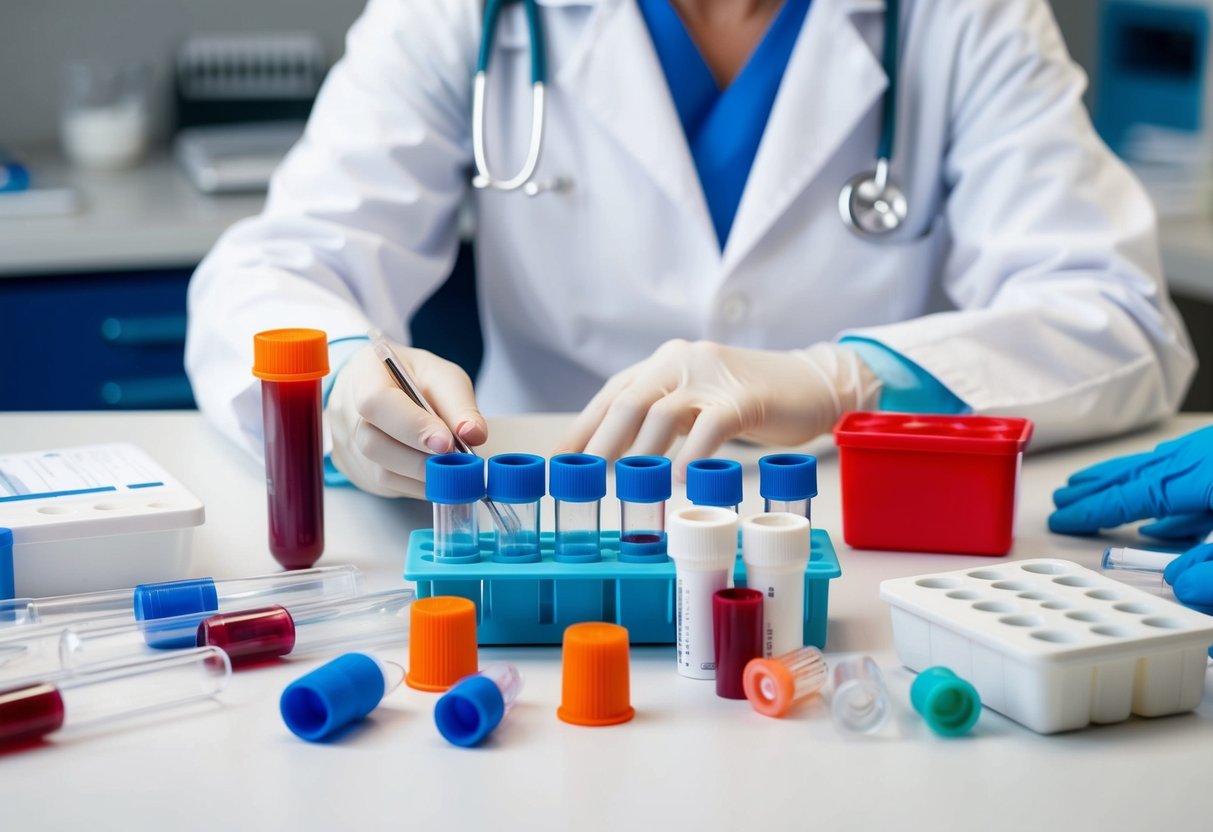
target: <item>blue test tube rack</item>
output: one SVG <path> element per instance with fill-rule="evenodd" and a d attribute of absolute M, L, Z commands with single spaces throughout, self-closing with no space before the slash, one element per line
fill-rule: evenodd
<path fill-rule="evenodd" d="M 476 604 L 480 645 L 560 644 L 566 626 L 585 621 L 605 621 L 626 626 L 633 644 L 671 644 L 675 642 L 675 567 L 672 561 L 657 563 L 631 563 L 619 561 L 619 532 L 604 530 L 600 534 L 601 560 L 593 563 L 556 563 L 552 532 L 540 533 L 541 561 L 524 564 L 493 562 L 493 533 L 481 533 L 481 560 L 474 563 L 435 563 L 432 529 L 420 529 L 411 533 L 403 578 L 416 582 L 418 598 L 449 594 L 468 598 Z M 811 553 L 805 574 L 804 643 L 824 649 L 827 633 L 829 581 L 841 575 L 839 561 L 827 531 L 814 529 L 811 535 Z M 745 586 L 745 567 L 738 551 L 733 577 L 737 586 Z M 600 591 L 586 593 L 587 581 L 596 583 Z M 572 591 L 562 594 L 563 585 Z"/>

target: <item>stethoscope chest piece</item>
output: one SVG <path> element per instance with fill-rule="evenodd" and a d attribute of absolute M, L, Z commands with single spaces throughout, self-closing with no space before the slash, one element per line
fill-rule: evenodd
<path fill-rule="evenodd" d="M 839 196 L 839 213 L 846 226 L 859 235 L 866 237 L 883 237 L 897 231 L 904 223 L 908 215 L 908 203 L 904 193 L 896 182 L 890 178 L 888 170 L 888 159 L 878 159 L 875 171 L 861 173 L 853 177 L 842 189 Z"/>

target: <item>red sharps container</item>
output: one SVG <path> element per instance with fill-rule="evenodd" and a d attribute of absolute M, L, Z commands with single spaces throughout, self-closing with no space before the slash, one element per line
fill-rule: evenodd
<path fill-rule="evenodd" d="M 320 557 L 324 549 L 321 379 L 329 372 L 327 338 L 323 331 L 308 329 L 282 329 L 263 332 L 254 336 L 254 375 L 262 380 L 262 399 L 264 426 L 264 449 L 267 481 L 269 544 L 273 557 L 288 570 L 312 567 Z"/>

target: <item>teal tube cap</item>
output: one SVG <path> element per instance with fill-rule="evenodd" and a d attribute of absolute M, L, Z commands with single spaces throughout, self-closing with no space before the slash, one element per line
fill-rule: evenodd
<path fill-rule="evenodd" d="M 980 697 L 974 686 L 946 667 L 936 666 L 922 671 L 913 682 L 910 692 L 912 705 L 934 732 L 942 736 L 960 736 L 968 733 L 977 722 L 982 707 Z"/>

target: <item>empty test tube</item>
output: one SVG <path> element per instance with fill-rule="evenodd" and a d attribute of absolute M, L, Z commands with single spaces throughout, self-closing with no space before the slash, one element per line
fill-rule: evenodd
<path fill-rule="evenodd" d="M 773 454 L 759 459 L 760 485 L 760 495 L 764 498 L 765 512 L 785 512 L 802 516 L 811 520 L 811 498 L 817 495 L 817 473 L 816 458 L 810 455 L 794 454 Z"/>
<path fill-rule="evenodd" d="M 370 653 L 356 652 L 343 655 L 299 678 L 284 690 L 279 703 L 281 716 L 289 729 L 302 739 L 313 742 L 327 739 L 343 728 L 365 717 L 375 709 L 386 695 L 400 685 L 405 671 L 400 665 L 382 660 Z"/>
<path fill-rule="evenodd" d="M 487 494 L 492 504 L 498 507 L 499 513 L 511 517 L 512 521 L 499 528 L 492 560 L 509 563 L 531 563 L 540 561 L 540 502 L 546 491 L 545 476 L 545 460 L 541 457 L 529 454 L 502 454 L 489 458 L 487 468 Z"/>
<path fill-rule="evenodd" d="M 620 560 L 624 562 L 665 562 L 667 546 L 665 528 L 666 503 L 672 495 L 671 463 L 668 458 L 657 456 L 634 456 L 617 460 L 615 468 L 617 497 L 620 503 Z"/>
<path fill-rule="evenodd" d="M 475 455 L 467 453 L 452 453 L 428 457 L 426 461 L 425 496 L 433 505 L 434 561 L 442 563 L 474 563 L 480 561 L 479 516 L 479 503 L 486 495 L 484 460 Z"/>
<path fill-rule="evenodd" d="M 1119 579 L 1133 578 L 1123 573 L 1135 573 L 1145 580 L 1162 585 L 1162 574 L 1170 563 L 1179 556 L 1175 553 L 1145 550 L 1126 547 L 1107 547 L 1102 558 L 1101 567 L 1104 572 L 1114 573 L 1109 576 Z"/>
<path fill-rule="evenodd" d="M 603 458 L 595 455 L 574 453 L 559 455 L 551 459 L 549 471 L 549 488 L 555 503 L 555 545 L 554 558 L 557 562 L 574 563 L 598 562 L 601 558 L 600 543 L 600 503 L 606 492 L 606 463 Z"/>
<path fill-rule="evenodd" d="M 757 658 L 750 661 L 745 668 L 743 680 L 746 697 L 757 712 L 770 717 L 781 717 L 790 711 L 796 703 L 822 690 L 828 681 L 828 667 L 823 655 L 817 647 L 808 646 L 771 658 Z"/>
<path fill-rule="evenodd" d="M 743 472 L 741 464 L 732 460 L 706 458 L 693 461 L 687 466 L 686 492 L 688 500 L 694 505 L 727 508 L 737 513 L 743 498 Z"/>
<path fill-rule="evenodd" d="M 413 589 L 401 589 L 342 599 L 287 607 L 276 605 L 206 616 L 192 615 L 132 624 L 98 626 L 94 621 L 71 627 L 62 632 L 58 648 L 63 667 L 77 667 L 111 660 L 139 650 L 143 641 L 170 638 L 199 646 L 221 647 L 236 665 L 256 663 L 287 655 L 343 651 L 349 648 L 406 642 L 408 633 L 408 608 L 416 598 Z"/>
<path fill-rule="evenodd" d="M 0 601 L 0 621 L 10 618 L 3 610 L 21 610 L 20 617 L 26 624 L 61 626 L 76 620 L 104 616 L 116 620 L 148 620 L 198 612 L 212 612 L 278 603 L 298 602 L 354 596 L 357 592 L 358 570 L 352 566 L 332 566 L 234 579 L 199 578 L 139 585 L 133 588 L 42 598 Z"/>
<path fill-rule="evenodd" d="M 464 747 L 471 747 L 479 744 L 493 731 L 512 707 L 523 687 L 524 679 L 517 667 L 509 663 L 497 662 L 486 665 L 478 674 L 464 678 L 439 699 L 435 707 L 434 715 L 436 726 L 443 737 L 453 744 Z"/>
<path fill-rule="evenodd" d="M 873 733 L 883 725 L 889 716 L 891 706 L 888 692 L 879 668 L 871 657 L 863 656 L 844 660 L 834 666 L 832 700 L 832 711 L 835 722 L 847 730 L 858 733 Z"/>
<path fill-rule="evenodd" d="M 223 689 L 230 674 L 229 657 L 216 647 L 191 650 L 96 666 L 76 673 L 60 674 L 46 680 L 31 680 L 13 683 L 0 692 L 0 746 L 31 743 L 65 728 L 85 728 L 90 725 L 109 724 L 117 720 L 212 697 Z"/>

